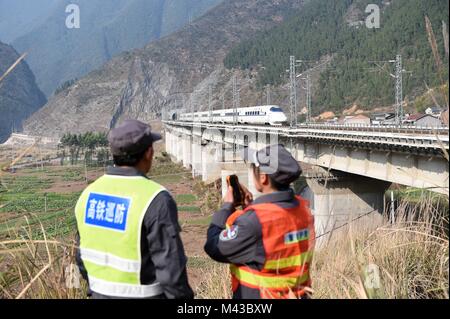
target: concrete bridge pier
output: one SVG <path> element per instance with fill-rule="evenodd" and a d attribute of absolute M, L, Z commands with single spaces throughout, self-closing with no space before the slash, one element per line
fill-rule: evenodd
<path fill-rule="evenodd" d="M 177 136 L 176 141 L 176 150 L 175 155 L 177 162 L 180 162 L 180 164 L 183 160 L 183 145 L 182 141 L 183 137 L 181 136 Z"/>
<path fill-rule="evenodd" d="M 183 166 L 186 168 L 190 169 L 192 165 L 192 139 L 190 135 L 189 135 L 182 137 L 181 144 L 182 142 L 182 158 Z"/>
<path fill-rule="evenodd" d="M 193 136 L 192 142 L 191 147 L 192 145 L 192 174 L 194 177 L 199 176 L 202 174 L 202 149 L 201 138 L 196 136 Z"/>
<path fill-rule="evenodd" d="M 166 142 L 168 147 L 166 149 L 167 153 L 171 156 L 172 160 L 172 161 L 177 163 L 181 161 L 180 146 L 179 140 L 180 138 L 176 134 L 172 133 L 166 133 Z"/>
<path fill-rule="evenodd" d="M 222 177 L 221 176 L 222 162 L 222 144 L 210 143 L 203 147 L 202 148 L 202 159 L 201 168 L 202 181 L 206 183 L 211 183 Z"/>
<path fill-rule="evenodd" d="M 171 144 L 171 132 L 168 130 L 166 130 L 165 133 L 165 150 L 167 154 L 171 155 L 171 148 L 170 150 Z"/>
<path fill-rule="evenodd" d="M 351 174 L 343 173 L 337 176 L 326 179 L 307 178 L 307 183 L 310 189 L 306 189 L 302 196 L 309 200 L 315 219 L 316 236 L 320 236 L 317 242 L 319 246 L 329 239 L 332 231 L 337 227 L 345 225 L 347 223 L 351 222 L 353 226 L 375 227 L 382 222 L 382 215 L 385 209 L 385 201 L 384 196 L 386 191 L 389 187 L 391 183 Z"/>

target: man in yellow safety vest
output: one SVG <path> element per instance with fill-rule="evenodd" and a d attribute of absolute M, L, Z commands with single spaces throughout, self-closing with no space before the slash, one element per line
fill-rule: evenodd
<path fill-rule="evenodd" d="M 91 296 L 96 299 L 125 298 L 139 298 L 143 299 L 166 298 L 193 299 L 193 292 L 188 283 L 186 268 L 186 258 L 179 234 L 181 230 L 178 221 L 177 206 L 170 194 L 160 185 L 148 179 L 146 175 L 151 167 L 154 154 L 153 143 L 161 139 L 161 135 L 151 132 L 151 126 L 135 120 L 127 120 L 111 131 L 108 136 L 115 166 L 109 167 L 106 174 L 87 187 L 80 197 L 75 209 L 78 231 L 79 249 L 77 253 L 77 262 L 81 273 L 88 282 Z"/>

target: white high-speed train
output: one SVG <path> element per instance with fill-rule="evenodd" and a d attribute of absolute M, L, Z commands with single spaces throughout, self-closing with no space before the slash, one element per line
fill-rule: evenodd
<path fill-rule="evenodd" d="M 287 118 L 283 111 L 279 106 L 273 105 L 268 105 L 264 106 L 260 106 L 241 108 L 237 108 L 237 120 L 238 124 L 255 124 L 264 125 L 281 126 L 287 122 Z M 234 109 L 227 109 L 223 110 L 216 110 L 209 112 L 199 112 L 178 114 L 177 118 L 179 121 L 196 122 L 203 122 L 229 124 L 234 123 Z"/>

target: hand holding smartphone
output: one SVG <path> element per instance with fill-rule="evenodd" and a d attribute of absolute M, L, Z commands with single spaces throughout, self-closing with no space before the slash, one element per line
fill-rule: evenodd
<path fill-rule="evenodd" d="M 227 176 L 227 186 L 232 188 L 232 197 L 233 205 L 236 207 L 240 206 L 245 207 L 249 204 L 250 204 L 253 199 L 253 195 L 242 185 L 239 182 L 239 178 L 235 175 L 229 175 L 231 176 Z"/>

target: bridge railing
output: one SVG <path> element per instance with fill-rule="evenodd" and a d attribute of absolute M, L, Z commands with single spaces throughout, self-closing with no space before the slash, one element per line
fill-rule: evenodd
<path fill-rule="evenodd" d="M 351 131 L 374 132 L 392 133 L 411 134 L 442 135 L 449 135 L 449 128 L 444 126 L 440 127 L 424 126 L 403 125 L 399 126 L 395 125 L 377 125 L 355 124 L 340 124 L 318 123 L 311 124 L 299 124 L 291 129 L 321 129 L 340 130 Z M 226 124 L 203 122 L 195 122 L 173 121 L 164 121 L 168 123 L 183 123 L 192 125 L 199 124 L 203 125 L 207 124 L 211 125 L 232 126 L 232 124 Z M 274 126 L 274 128 L 278 128 L 289 129 L 289 126 Z M 249 126 L 266 127 L 259 125 L 247 125 L 237 125 L 240 126 Z"/>
<path fill-rule="evenodd" d="M 381 132 L 379 127 L 367 126 L 353 126 L 318 124 L 303 126 L 299 126 L 294 128 L 277 126 L 234 125 L 230 124 L 204 123 L 185 122 L 175 121 L 165 121 L 164 124 L 182 127 L 194 127 L 199 126 L 206 128 L 234 131 L 241 131 L 249 133 L 263 133 L 280 135 L 284 137 L 314 140 L 319 140 L 326 144 L 332 143 L 358 145 L 365 147 L 371 146 L 377 148 L 400 149 L 407 152 L 415 152 L 442 155 L 448 153 L 449 147 L 449 140 L 448 131 L 443 134 L 434 130 L 418 131 L 414 128 L 408 127 L 384 127 Z"/>
<path fill-rule="evenodd" d="M 308 128 L 323 129 L 321 128 L 340 130 L 365 131 L 381 132 L 392 133 L 430 134 L 437 133 L 440 135 L 450 135 L 447 127 L 418 126 L 408 125 L 403 125 L 399 126 L 395 125 L 377 125 L 355 124 L 339 124 L 317 123 L 314 124 L 299 124 L 296 128 Z"/>

